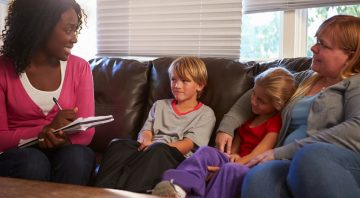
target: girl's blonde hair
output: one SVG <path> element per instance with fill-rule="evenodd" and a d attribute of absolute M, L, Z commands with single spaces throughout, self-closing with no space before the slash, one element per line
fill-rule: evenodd
<path fill-rule="evenodd" d="M 346 68 L 339 74 L 342 79 L 345 79 L 351 76 L 360 72 L 360 19 L 359 17 L 344 15 L 336 15 L 326 20 L 321 24 L 315 35 L 316 38 L 324 33 L 330 34 L 332 41 L 335 45 L 335 47 L 339 48 L 350 54 L 350 60 L 347 64 Z M 315 72 L 312 76 L 305 81 L 299 85 L 299 87 L 296 91 L 291 100 L 303 95 L 309 91 L 313 84 L 319 80 L 319 75 Z"/>
<path fill-rule="evenodd" d="M 171 75 L 173 72 L 177 74 L 181 79 L 190 80 L 189 75 L 193 80 L 193 81 L 200 85 L 206 86 L 208 77 L 207 70 L 205 64 L 200 58 L 194 57 L 187 57 L 183 56 L 185 57 L 179 57 L 172 62 L 168 70 L 169 75 L 171 79 Z M 200 91 L 197 96 L 200 97 L 201 93 Z"/>
<path fill-rule="evenodd" d="M 255 84 L 259 86 L 263 87 L 266 93 L 264 93 L 272 99 L 271 103 L 275 108 L 276 110 L 280 111 L 287 103 L 295 91 L 296 89 L 295 81 L 293 76 L 287 69 L 280 67 L 273 67 L 275 68 L 270 68 L 255 77 Z"/>

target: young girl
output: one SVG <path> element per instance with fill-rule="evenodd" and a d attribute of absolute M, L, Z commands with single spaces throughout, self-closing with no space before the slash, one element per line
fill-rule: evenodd
<path fill-rule="evenodd" d="M 150 110 L 148 118 L 145 123 L 138 136 L 138 141 L 128 140 L 117 140 L 112 142 L 105 153 L 96 182 L 96 186 L 121 189 L 137 192 L 145 192 L 153 187 L 159 182 L 164 171 L 175 167 L 186 158 L 184 156 L 190 155 L 195 148 L 207 145 L 215 123 L 215 116 L 212 109 L 198 101 L 201 92 L 205 86 L 207 81 L 207 71 L 205 65 L 201 59 L 193 57 L 181 57 L 173 61 L 168 71 L 171 82 L 171 88 L 174 99 L 157 100 Z"/>
<path fill-rule="evenodd" d="M 294 79 L 291 73 L 283 68 L 278 67 L 269 69 L 255 77 L 255 84 L 251 98 L 252 111 L 254 116 L 237 129 L 236 136 L 234 140 L 231 153 L 229 156 L 212 147 L 202 147 L 193 155 L 181 163 L 177 168 L 166 171 L 163 176 L 163 181 L 158 184 L 153 191 L 153 194 L 161 196 L 182 197 L 234 197 L 240 194 L 242 179 L 249 169 L 244 164 L 259 154 L 274 147 L 281 127 L 281 117 L 279 111 L 281 110 L 292 95 L 295 89 Z"/>

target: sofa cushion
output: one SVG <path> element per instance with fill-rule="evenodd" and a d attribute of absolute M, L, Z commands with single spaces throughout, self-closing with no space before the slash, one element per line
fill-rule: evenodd
<path fill-rule="evenodd" d="M 110 141 L 114 138 L 135 138 L 142 125 L 142 118 L 144 113 L 144 105 L 146 105 L 146 101 L 148 89 L 148 84 L 149 68 L 147 64 L 134 60 L 129 60 L 118 58 L 96 58 L 89 61 L 92 69 L 94 84 L 95 106 L 96 115 L 106 115 L 110 114 L 114 116 L 114 122 L 96 127 L 96 132 L 90 146 L 93 149 L 98 152 L 102 152 Z"/>

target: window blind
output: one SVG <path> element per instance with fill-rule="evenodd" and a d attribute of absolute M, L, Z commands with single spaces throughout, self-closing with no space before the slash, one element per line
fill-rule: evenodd
<path fill-rule="evenodd" d="M 306 8 L 321 7 L 330 6 L 343 5 L 360 4 L 360 0 L 304 0 L 243 0 L 243 6 L 244 12 L 245 14 L 250 13 L 272 11 L 289 10 Z"/>
<path fill-rule="evenodd" d="M 112 0 L 98 0 L 97 11 L 98 26 L 97 37 L 98 55 L 133 56 L 171 56 L 190 55 L 202 57 L 221 57 L 238 58 L 240 53 L 240 41 L 242 10 L 242 4 L 241 0 L 139 0 L 128 0 L 124 1 Z"/>

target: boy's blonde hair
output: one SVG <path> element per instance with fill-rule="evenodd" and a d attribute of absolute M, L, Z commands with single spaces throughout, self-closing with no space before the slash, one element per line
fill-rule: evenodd
<path fill-rule="evenodd" d="M 360 19 L 359 17 L 344 15 L 337 15 L 332 17 L 331 17 L 323 22 L 318 29 L 315 35 L 317 37 L 324 33 L 330 33 L 332 40 L 335 44 L 335 46 L 351 54 L 351 59 L 348 63 L 345 69 L 339 74 L 342 79 L 345 79 L 353 75 L 360 73 Z M 316 83 L 321 77 L 315 72 L 312 76 L 305 81 L 301 83 L 291 99 L 292 101 L 308 92 L 315 82 Z"/>
<path fill-rule="evenodd" d="M 200 85 L 206 86 L 208 77 L 207 70 L 205 64 L 200 58 L 194 57 L 179 57 L 173 61 L 170 66 L 168 70 L 169 75 L 171 79 L 171 76 L 172 72 L 176 73 L 181 79 L 190 80 L 189 75 L 193 80 L 193 81 Z M 198 93 L 198 97 L 199 97 L 201 93 L 202 92 Z"/>
<path fill-rule="evenodd" d="M 286 104 L 294 93 L 296 89 L 295 81 L 293 76 L 287 69 L 280 67 L 273 67 L 275 68 L 270 68 L 255 77 L 255 84 L 262 87 L 265 91 L 267 96 L 271 98 L 271 103 L 275 108 L 276 110 L 280 111 Z"/>

